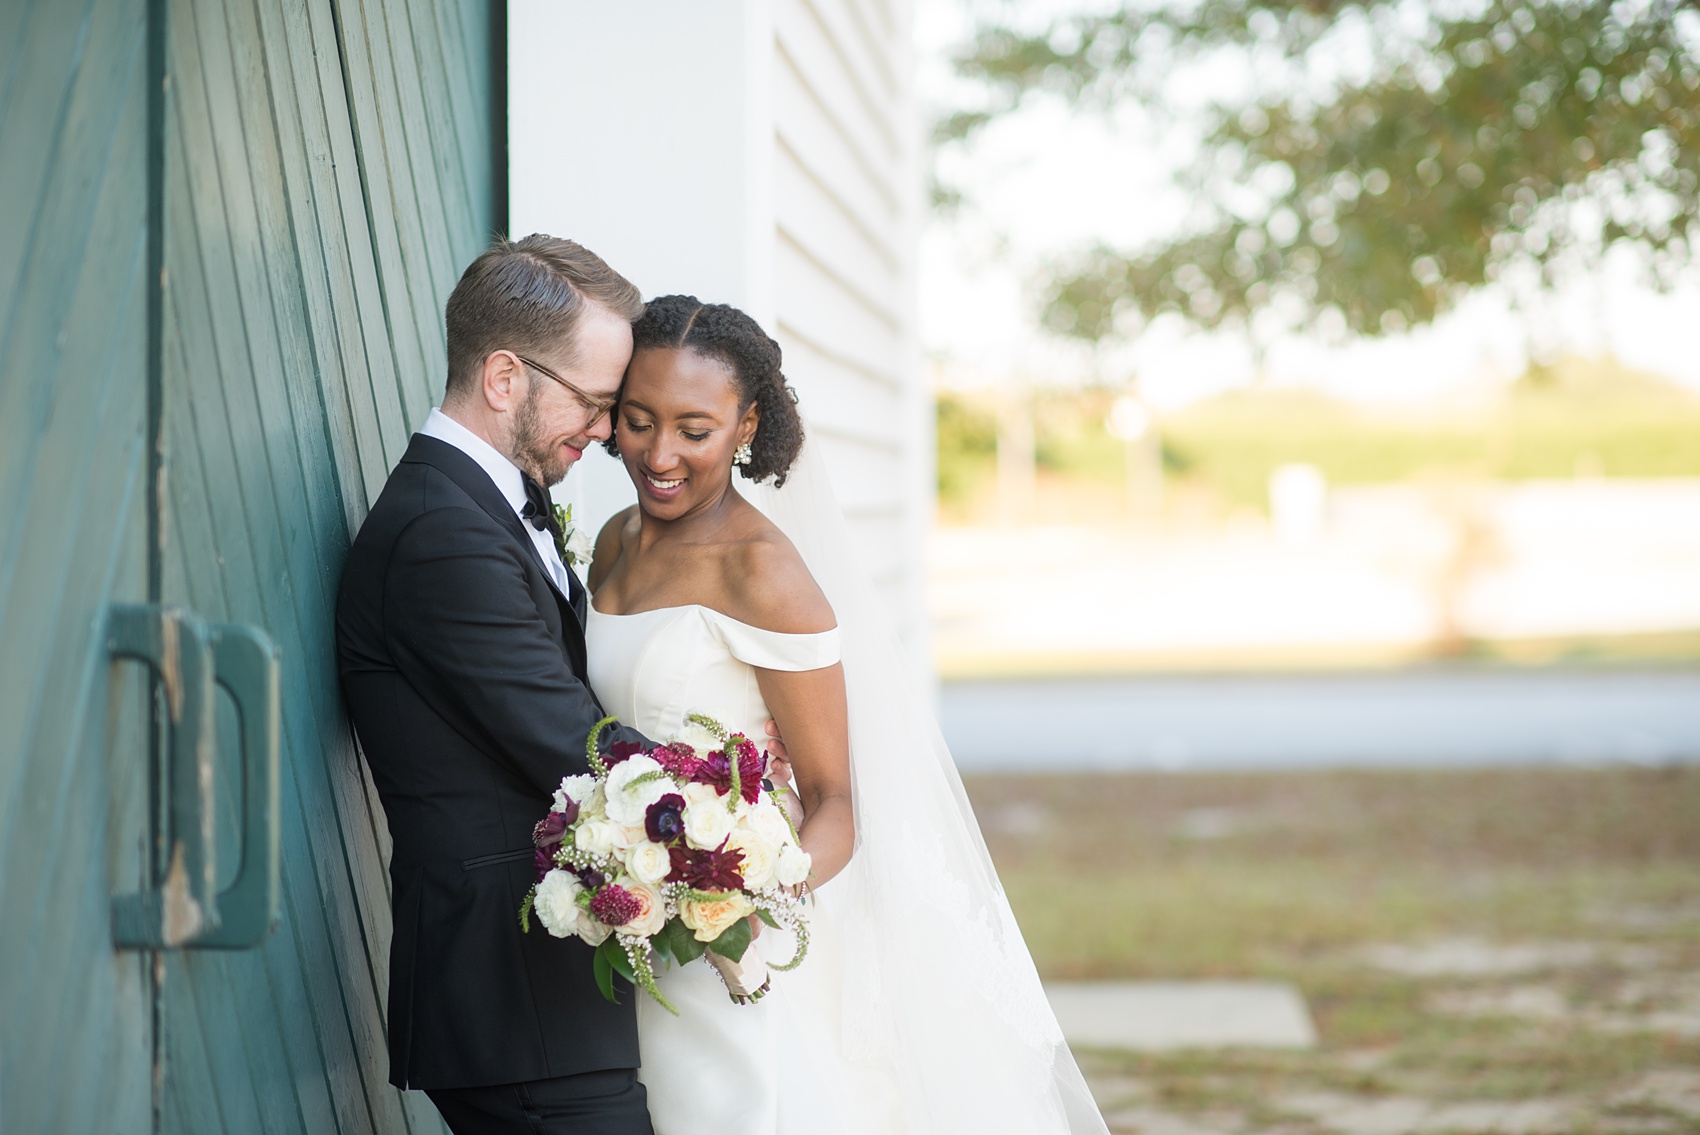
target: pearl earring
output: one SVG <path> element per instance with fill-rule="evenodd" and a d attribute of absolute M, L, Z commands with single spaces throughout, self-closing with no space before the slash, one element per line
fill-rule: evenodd
<path fill-rule="evenodd" d="M 751 446 L 749 442 L 745 442 L 738 447 L 735 451 L 733 460 L 735 465 L 745 466 L 749 465 L 753 459 L 753 455 Z"/>

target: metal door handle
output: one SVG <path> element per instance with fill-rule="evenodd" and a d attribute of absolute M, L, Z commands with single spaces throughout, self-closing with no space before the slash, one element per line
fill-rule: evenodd
<path fill-rule="evenodd" d="M 109 609 L 106 628 L 108 653 L 113 660 L 129 659 L 146 663 L 159 683 L 168 734 L 166 788 L 165 878 L 149 890 L 112 897 L 113 941 L 118 948 L 174 948 L 217 928 L 214 812 L 216 715 L 214 662 L 208 627 L 186 609 L 148 605 L 116 605 Z"/>
<path fill-rule="evenodd" d="M 160 683 L 168 734 L 165 786 L 168 795 L 165 878 L 153 890 L 112 897 L 113 941 L 118 948 L 246 948 L 260 943 L 277 924 L 280 892 L 279 783 L 280 670 L 276 646 L 256 628 L 232 625 L 208 626 L 188 610 L 150 605 L 117 605 L 108 610 L 107 643 L 111 658 L 142 661 Z M 215 812 L 217 720 L 215 684 L 227 689 L 239 714 L 242 769 L 240 863 L 231 886 L 217 892 Z"/>
<path fill-rule="evenodd" d="M 240 724 L 242 777 L 242 826 L 239 867 L 231 885 L 216 895 L 219 925 L 185 944 L 192 948 L 242 949 L 260 944 L 278 924 L 280 900 L 280 738 L 280 668 L 278 650 L 266 634 L 252 627 L 225 624 L 211 627 L 216 682 L 227 690 L 237 708 Z"/>

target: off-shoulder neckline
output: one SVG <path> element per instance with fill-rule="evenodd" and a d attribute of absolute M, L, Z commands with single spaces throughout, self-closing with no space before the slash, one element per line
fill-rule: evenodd
<path fill-rule="evenodd" d="M 678 604 L 652 608 L 641 611 L 616 614 L 603 611 L 595 607 L 594 602 L 589 602 L 589 610 L 596 615 L 606 618 L 634 618 L 656 613 L 695 609 L 712 615 L 747 629 L 764 634 L 780 635 L 793 638 L 815 638 L 836 633 L 840 629 L 836 626 L 821 632 L 778 632 L 746 623 L 711 607 L 699 603 Z"/>

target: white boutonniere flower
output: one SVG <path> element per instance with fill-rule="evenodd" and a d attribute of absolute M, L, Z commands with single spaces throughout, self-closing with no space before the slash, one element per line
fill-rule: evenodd
<path fill-rule="evenodd" d="M 573 521 L 571 506 L 552 505 L 556 522 L 557 538 L 557 549 L 564 564 L 570 568 L 588 566 L 593 558 L 594 546 L 592 538 Z"/>

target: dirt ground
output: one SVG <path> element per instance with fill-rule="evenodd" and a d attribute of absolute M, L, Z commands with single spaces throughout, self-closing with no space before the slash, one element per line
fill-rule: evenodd
<path fill-rule="evenodd" d="M 1700 1132 L 1700 768 L 971 777 L 967 787 L 1040 971 L 1047 979 L 1256 977 L 1291 981 L 1304 993 L 1321 1036 L 1315 1051 L 1082 1052 L 1082 1062 L 1114 1131 L 1148 1135 L 1481 1133 Z"/>

